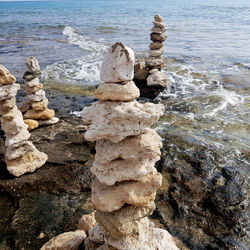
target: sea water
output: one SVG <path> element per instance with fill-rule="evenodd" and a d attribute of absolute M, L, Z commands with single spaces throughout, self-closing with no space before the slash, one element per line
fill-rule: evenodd
<path fill-rule="evenodd" d="M 166 107 L 165 115 L 161 120 L 158 127 L 159 133 L 180 136 L 187 141 L 215 148 L 226 159 L 225 164 L 236 164 L 249 174 L 250 141 L 250 0 L 198 0 L 118 0 L 114 1 L 104 0 L 80 1 L 5 2 L 0 2 L 0 63 L 5 65 L 19 80 L 26 69 L 25 62 L 26 58 L 32 55 L 37 57 L 43 70 L 42 78 L 45 84 L 70 86 L 75 85 L 85 87 L 99 84 L 99 72 L 102 58 L 110 45 L 117 41 L 121 41 L 132 48 L 138 57 L 146 57 L 150 41 L 149 36 L 154 15 L 158 13 L 164 17 L 168 37 L 165 43 L 165 50 L 164 55 L 167 63 L 164 69 L 169 79 L 169 86 L 154 100 L 164 103 Z"/>

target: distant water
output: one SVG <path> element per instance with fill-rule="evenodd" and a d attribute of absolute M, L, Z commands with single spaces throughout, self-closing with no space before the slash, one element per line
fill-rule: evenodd
<path fill-rule="evenodd" d="M 214 147 L 222 152 L 228 163 L 245 167 L 249 165 L 250 149 L 250 0 L 239 0 L 235 1 L 223 0 L 175 0 L 170 1 L 162 0 L 119 0 L 113 1 L 94 0 L 90 1 L 59 1 L 37 2 L 0 2 L 0 62 L 10 69 L 19 79 L 25 70 L 25 61 L 28 56 L 33 55 L 37 57 L 43 69 L 43 80 L 52 86 L 56 84 L 77 85 L 85 86 L 98 84 L 100 64 L 104 54 L 112 43 L 120 41 L 133 48 L 136 54 L 143 57 L 147 55 L 150 31 L 154 14 L 158 13 L 162 15 L 168 28 L 167 32 L 168 38 L 165 43 L 165 56 L 167 60 L 167 65 L 165 69 L 170 80 L 168 88 L 157 99 L 166 104 L 166 114 L 162 119 L 160 128 L 171 134 L 181 136 L 186 140 Z"/>

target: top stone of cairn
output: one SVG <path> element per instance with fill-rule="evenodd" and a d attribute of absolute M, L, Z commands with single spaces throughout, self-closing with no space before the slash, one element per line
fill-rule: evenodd
<path fill-rule="evenodd" d="M 40 67 L 38 62 L 36 58 L 32 56 L 28 58 L 26 64 L 27 67 L 29 72 L 32 73 L 40 73 Z"/>
<path fill-rule="evenodd" d="M 15 83 L 16 79 L 13 75 L 11 75 L 9 71 L 2 65 L 0 65 L 0 85 L 7 85 Z"/>
<path fill-rule="evenodd" d="M 158 14 L 154 16 L 155 21 L 158 22 L 163 22 L 163 17 Z"/>
<path fill-rule="evenodd" d="M 133 79 L 134 75 L 134 66 L 135 58 L 133 50 L 119 42 L 116 42 L 111 48 L 105 56 L 102 63 L 100 75 L 100 79 L 105 82 L 108 83 L 115 83 L 131 81 Z"/>

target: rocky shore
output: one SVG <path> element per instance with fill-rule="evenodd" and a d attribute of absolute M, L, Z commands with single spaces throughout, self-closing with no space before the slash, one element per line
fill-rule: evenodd
<path fill-rule="evenodd" d="M 15 178 L 8 173 L 3 158 L 3 135 L 1 131 L 0 144 L 0 163 L 1 167 L 0 178 L 0 249 L 39 249 L 46 242 L 53 237 L 64 232 L 75 230 L 79 220 L 83 214 L 88 214 L 94 210 L 90 201 L 90 186 L 93 177 L 90 170 L 95 152 L 94 143 L 86 142 L 84 136 L 86 128 L 82 123 L 81 119 L 69 114 L 70 110 L 79 110 L 92 102 L 94 98 L 68 94 L 53 90 L 46 90 L 50 108 L 53 108 L 60 119 L 59 123 L 51 126 L 35 129 L 32 133 L 31 139 L 36 147 L 48 155 L 48 160 L 45 165 L 33 173 Z M 163 185 L 158 192 L 156 203 L 156 210 L 150 218 L 159 222 L 159 226 L 165 228 L 174 236 L 179 248 L 202 249 L 247 249 L 248 244 L 246 232 L 248 218 L 247 217 L 248 202 L 247 195 L 249 188 L 246 177 L 240 173 L 235 165 L 220 167 L 223 162 L 222 156 L 213 150 L 194 143 L 184 141 L 182 137 L 168 135 L 166 130 L 165 134 L 161 160 L 157 163 L 157 168 L 163 175 Z M 17 103 L 22 103 L 25 93 L 21 91 L 17 98 Z"/>

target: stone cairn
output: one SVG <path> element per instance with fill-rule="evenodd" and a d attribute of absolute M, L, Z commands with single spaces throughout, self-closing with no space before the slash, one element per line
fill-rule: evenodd
<path fill-rule="evenodd" d="M 161 186 L 162 178 L 154 166 L 160 158 L 161 138 L 150 126 L 157 122 L 164 111 L 164 106 L 160 104 L 147 103 L 143 104 L 133 99 L 140 97 L 140 92 L 132 80 L 134 75 L 134 51 L 121 43 L 117 42 L 111 48 L 105 57 L 102 63 L 100 77 L 103 82 L 97 89 L 94 95 L 100 100 L 91 106 L 83 109 L 81 115 L 85 123 L 90 124 L 84 138 L 89 141 L 96 141 L 96 155 L 91 171 L 96 177 L 92 185 L 92 191 L 91 200 L 96 209 L 95 218 L 98 224 L 88 230 L 88 237 L 85 241 L 85 249 L 136 249 L 140 250 L 173 249 L 178 249 L 169 233 L 163 229 L 155 228 L 153 223 L 147 218 L 155 209 L 154 201 L 157 189 Z"/>
<path fill-rule="evenodd" d="M 17 177 L 22 175 L 27 172 L 32 172 L 43 165 L 48 159 L 47 155 L 37 150 L 31 141 L 28 141 L 30 137 L 30 134 L 27 129 L 28 126 L 24 123 L 23 117 L 21 111 L 19 111 L 16 105 L 16 101 L 15 97 L 17 92 L 20 88 L 20 84 L 15 84 L 16 79 L 9 72 L 4 66 L 0 65 L 0 104 L 1 126 L 2 129 L 5 133 L 5 159 L 8 171 L 12 174 Z"/>
<path fill-rule="evenodd" d="M 153 24 L 154 24 L 153 28 L 151 29 L 152 33 L 150 35 L 151 41 L 152 41 L 149 47 L 150 49 L 149 53 L 150 55 L 148 59 L 146 61 L 146 66 L 149 70 L 149 75 L 147 78 L 147 85 L 149 86 L 166 87 L 168 83 L 168 80 L 166 76 L 161 70 L 164 66 L 164 61 L 162 55 L 164 52 L 164 41 L 168 37 L 162 34 L 166 31 L 166 27 L 163 22 L 163 18 L 159 15 L 155 15 L 154 18 Z"/>
<path fill-rule="evenodd" d="M 59 118 L 55 117 L 55 111 L 48 108 L 48 100 L 45 96 L 45 92 L 43 89 L 43 85 L 39 81 L 39 77 L 41 74 L 40 67 L 36 58 L 32 56 L 27 59 L 26 63 L 28 70 L 24 74 L 23 79 L 25 80 L 27 97 L 28 101 L 23 105 L 21 109 L 24 114 L 24 118 L 25 118 L 24 122 L 28 125 L 28 130 L 33 130 L 39 126 L 43 126 L 55 124 L 59 121 Z"/>

